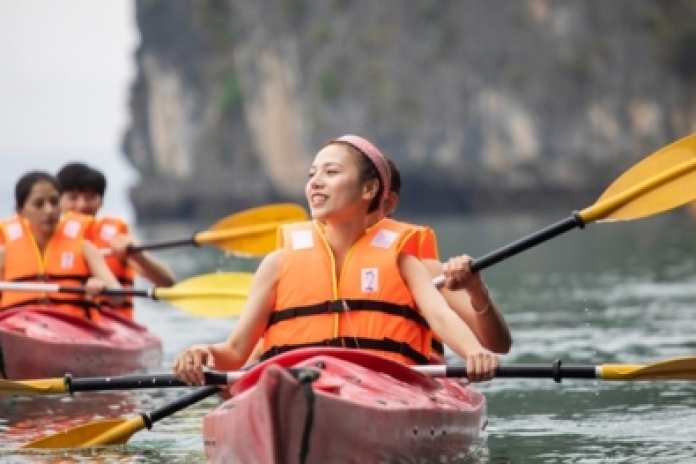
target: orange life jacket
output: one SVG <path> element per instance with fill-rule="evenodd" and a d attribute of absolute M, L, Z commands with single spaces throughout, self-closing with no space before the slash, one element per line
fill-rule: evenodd
<path fill-rule="evenodd" d="M 437 238 L 433 229 L 427 226 L 417 225 L 399 221 L 399 222 L 415 229 L 418 233 L 418 240 L 409 241 L 407 245 L 408 249 L 402 249 L 402 252 L 414 255 L 421 260 L 430 259 L 439 260 L 439 254 L 437 244 Z M 441 340 L 442 339 L 433 332 L 431 335 L 431 348 L 434 353 L 444 357 L 444 345 Z M 283 248 L 283 238 L 282 229 L 278 228 L 278 240 L 279 248 Z M 389 218 L 390 222 L 395 220 Z M 323 226 L 320 225 L 323 231 Z"/>
<path fill-rule="evenodd" d="M 270 318 L 263 340 L 262 360 L 292 349 L 308 346 L 337 346 L 365 349 L 407 364 L 427 364 L 430 353 L 430 330 L 426 321 L 416 308 L 413 298 L 401 277 L 398 267 L 398 256 L 418 243 L 416 231 L 412 228 L 389 219 L 383 219 L 368 230 L 353 246 L 346 257 L 340 276 L 336 276 L 334 258 L 321 227 L 315 222 L 303 222 L 282 227 L 283 258 L 275 298 L 275 310 Z"/>
<path fill-rule="evenodd" d="M 430 259 L 439 260 L 439 254 L 437 244 L 437 239 L 434 230 L 426 226 L 418 226 L 420 234 L 419 255 L 419 259 Z"/>
<path fill-rule="evenodd" d="M 419 230 L 420 240 L 418 258 L 422 260 L 427 259 L 439 260 L 439 255 L 438 251 L 436 234 L 430 227 L 424 226 L 418 226 Z M 439 336 L 433 333 L 432 336 L 432 350 L 439 355 L 444 356 L 444 346 Z"/>
<path fill-rule="evenodd" d="M 100 218 L 95 218 L 91 227 L 86 237 L 89 240 L 100 250 L 108 247 L 112 239 L 118 234 L 129 234 L 129 229 L 127 223 L 119 218 L 105 216 Z M 105 260 L 112 273 L 120 283 L 124 290 L 133 288 L 135 277 L 135 270 L 124 261 L 113 255 L 106 255 Z M 133 320 L 133 296 L 125 296 L 122 305 L 111 308 L 125 318 Z"/>
<path fill-rule="evenodd" d="M 42 256 L 27 222 L 18 216 L 0 222 L 0 231 L 5 251 L 4 281 L 17 282 L 51 283 L 63 286 L 83 286 L 92 274 L 83 255 L 83 242 L 85 232 L 90 222 L 89 218 L 79 215 L 73 215 L 62 219 L 57 226 Z M 50 308 L 74 315 L 98 320 L 98 306 L 80 294 L 64 293 L 20 292 L 7 290 L 2 292 L 0 303 L 0 309 L 33 304 L 45 305 Z"/>
<path fill-rule="evenodd" d="M 417 225 L 404 223 L 411 227 L 415 228 L 418 232 L 419 239 L 417 245 L 414 255 L 421 260 L 429 259 L 438 260 L 439 262 L 439 256 L 437 244 L 437 239 L 434 230 L 427 226 Z M 434 333 L 432 333 L 431 342 L 431 347 L 433 352 L 442 356 L 444 356 L 444 346 L 440 338 Z"/>

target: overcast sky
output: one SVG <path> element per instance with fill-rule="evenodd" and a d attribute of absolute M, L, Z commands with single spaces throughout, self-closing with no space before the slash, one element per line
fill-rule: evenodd
<path fill-rule="evenodd" d="M 55 172 L 63 163 L 70 161 L 85 161 L 107 172 L 109 183 L 106 199 L 106 211 L 130 218 L 132 214 L 126 198 L 127 187 L 138 178 L 120 151 L 121 138 L 128 121 L 127 105 L 129 87 L 135 74 L 133 56 L 139 40 L 134 20 L 134 3 L 130 0 L 0 0 L 0 218 L 12 212 L 14 183 L 26 170 L 39 169 Z"/>

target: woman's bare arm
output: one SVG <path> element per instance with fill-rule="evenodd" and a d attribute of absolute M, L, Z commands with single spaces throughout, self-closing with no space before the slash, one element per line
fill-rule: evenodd
<path fill-rule="evenodd" d="M 468 378 L 473 381 L 486 380 L 492 378 L 499 363 L 498 358 L 484 349 L 468 326 L 449 307 L 444 298 L 432 284 L 431 277 L 424 265 L 415 257 L 408 255 L 400 255 L 399 260 L 399 265 L 403 279 L 410 290 L 418 307 L 434 332 L 458 355 L 466 361 Z"/>
<path fill-rule="evenodd" d="M 464 289 L 452 290 L 445 287 L 440 290 L 450 308 L 466 323 L 484 347 L 494 352 L 501 354 L 508 353 L 512 345 L 512 338 L 510 330 L 504 316 L 491 296 L 480 277 L 476 282 Z M 429 259 L 422 262 L 430 273 L 431 278 L 435 278 L 444 274 L 444 267 L 442 263 L 436 260 Z"/>
<path fill-rule="evenodd" d="M 96 288 L 100 290 L 103 288 L 118 289 L 122 288 L 119 282 L 112 273 L 101 254 L 91 242 L 85 240 L 83 243 L 83 255 L 89 267 L 92 278 L 87 284 L 88 289 Z M 116 295 L 109 295 L 105 298 L 112 306 L 117 306 L 123 303 L 124 297 Z M 91 294 L 89 289 L 87 293 Z M 96 283 L 94 279 L 97 279 Z"/>
<path fill-rule="evenodd" d="M 195 345 L 181 353 L 176 359 L 173 366 L 174 373 L 189 384 L 204 384 L 203 370 L 204 366 L 221 370 L 232 370 L 239 369 L 249 357 L 257 343 L 264 333 L 273 310 L 277 283 L 280 275 L 280 265 L 282 261 L 282 250 L 277 250 L 264 258 L 254 276 L 246 303 L 243 312 L 228 339 L 223 342 L 211 345 Z"/>

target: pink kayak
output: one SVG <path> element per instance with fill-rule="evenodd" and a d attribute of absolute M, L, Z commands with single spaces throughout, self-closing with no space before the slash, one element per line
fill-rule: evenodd
<path fill-rule="evenodd" d="M 162 360 L 162 341 L 141 326 L 123 318 L 111 311 L 105 310 L 98 324 L 85 319 L 53 311 L 41 306 L 26 306 L 0 312 L 0 377 L 19 380 L 62 376 L 68 372 L 76 376 L 108 376 L 132 373 L 143 373 L 152 368 L 160 367 Z"/>
<path fill-rule="evenodd" d="M 242 377 L 231 389 L 233 397 L 205 416 L 203 430 L 205 451 L 208 462 L 249 464 L 300 463 L 445 462 L 467 456 L 481 444 L 486 417 L 486 402 L 482 394 L 453 380 L 431 378 L 408 367 L 373 354 L 352 349 L 330 348 L 308 348 L 285 353 L 257 366 Z"/>

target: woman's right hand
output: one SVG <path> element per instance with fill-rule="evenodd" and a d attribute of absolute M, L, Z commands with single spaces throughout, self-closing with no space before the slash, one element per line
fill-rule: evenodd
<path fill-rule="evenodd" d="M 100 278 L 96 277 L 90 277 L 85 284 L 85 292 L 88 298 L 91 299 L 98 296 L 105 290 L 106 284 Z"/>
<path fill-rule="evenodd" d="M 177 356 L 173 364 L 173 370 L 176 376 L 178 377 L 189 385 L 205 385 L 205 380 L 203 367 L 215 368 L 214 356 L 209 345 L 194 345 Z"/>
<path fill-rule="evenodd" d="M 467 372 L 467 377 L 470 382 L 480 382 L 490 380 L 494 377 L 500 362 L 498 357 L 494 354 L 489 352 L 482 348 L 473 351 L 465 357 Z"/>

